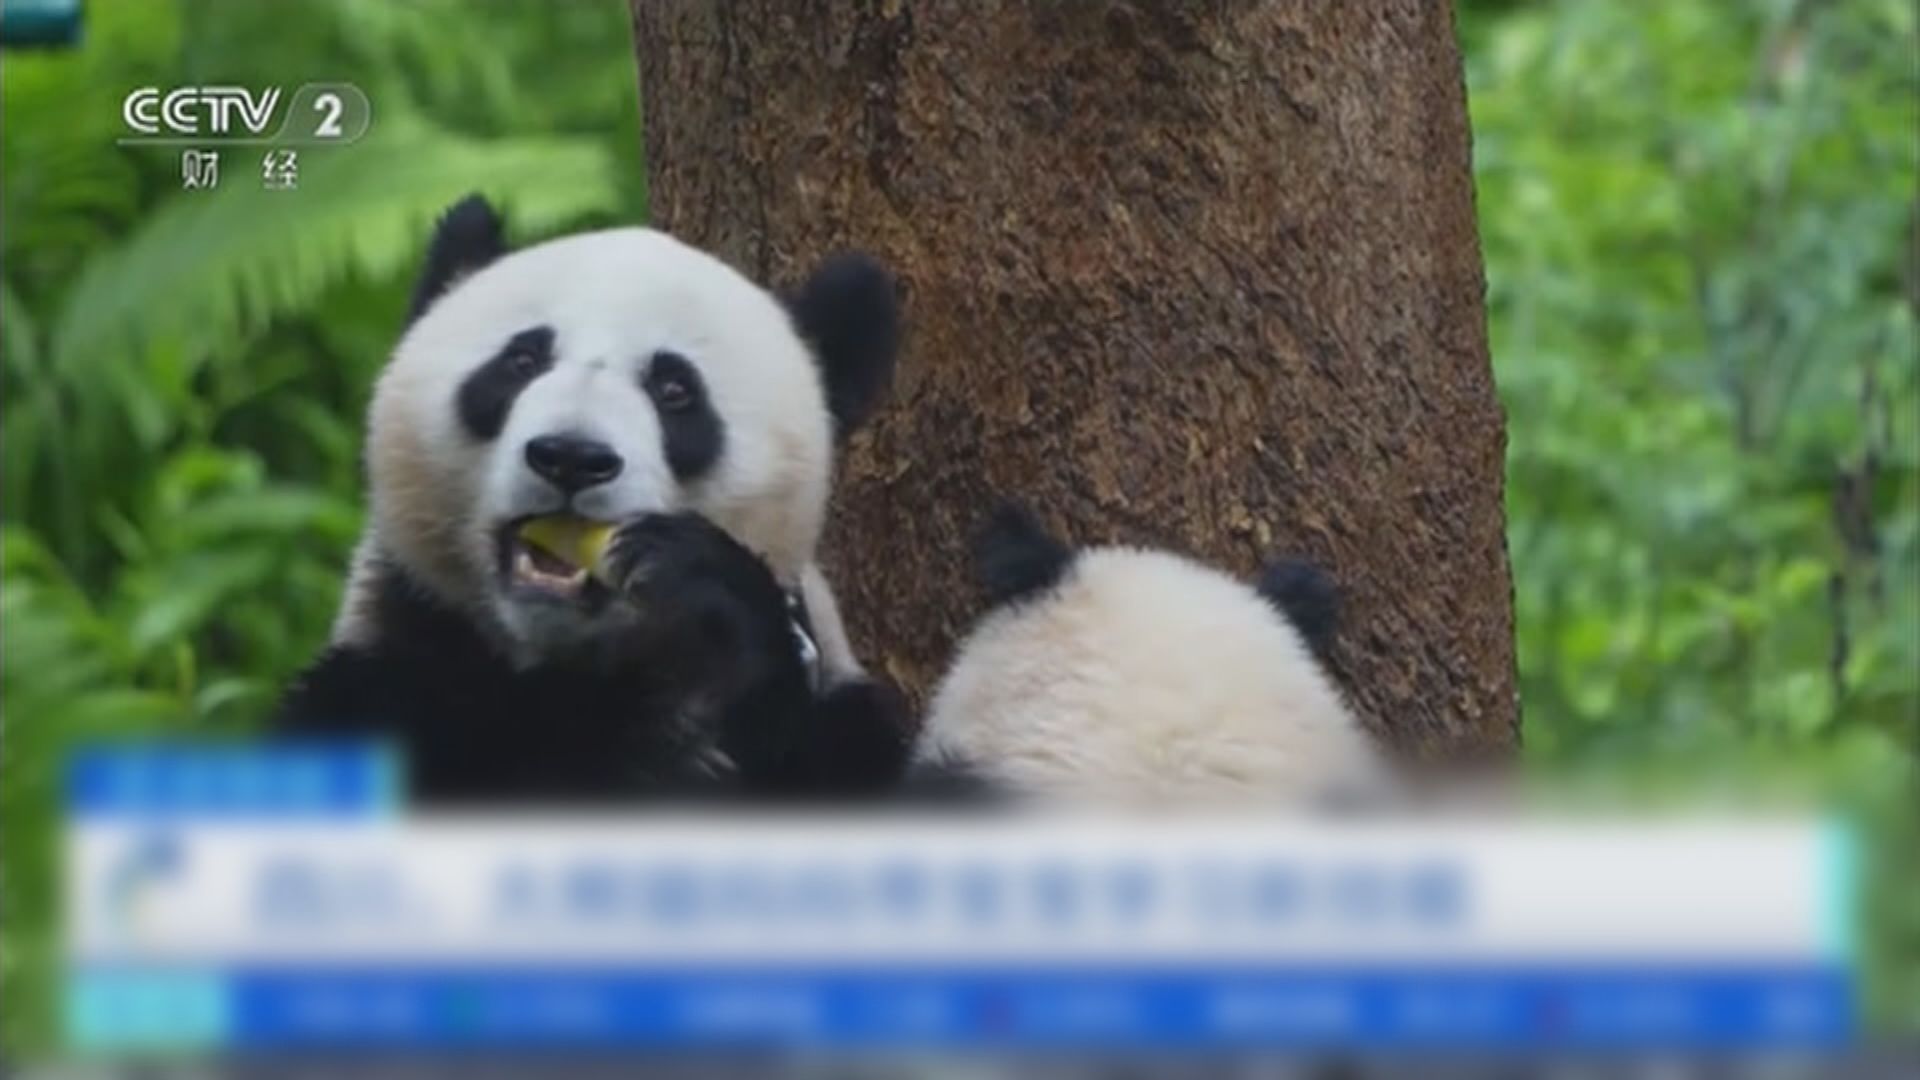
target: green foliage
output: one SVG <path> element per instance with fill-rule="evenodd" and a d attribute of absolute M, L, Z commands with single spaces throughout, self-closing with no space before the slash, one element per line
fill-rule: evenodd
<path fill-rule="evenodd" d="M 360 517 L 357 454 L 364 397 L 400 325 L 413 267 L 435 215 L 470 190 L 489 194 L 523 237 L 640 217 L 644 202 L 633 59 L 620 0 L 567 4 L 275 0 L 274 4 L 172 0 L 89 5 L 83 47 L 68 53 L 8 53 L 4 68 L 4 230 L 0 241 L 0 565 L 0 690 L 8 715 L 0 767 L 0 849 L 5 851 L 4 1044 L 25 1051 L 46 1045 L 58 767 L 66 747 L 103 735 L 244 730 L 323 641 Z M 225 148 L 216 191 L 181 191 L 178 150 L 118 147 L 121 96 L 138 85 L 220 84 L 293 87 L 322 79 L 354 81 L 373 101 L 373 129 L 356 145 L 301 151 L 297 191 L 267 192 L 257 180 L 258 150 Z"/>
<path fill-rule="evenodd" d="M 1777 785 L 1834 801 L 1869 824 L 1876 874 L 1868 957 L 1883 1018 L 1920 1025 L 1920 872 L 1915 869 L 1914 755 L 1920 742 L 1920 385 L 1913 250 L 1918 131 L 1915 10 L 1904 0 L 1827 4 L 1785 0 L 1672 0 L 1664 4 L 1560 3 L 1462 5 L 1493 355 L 1509 421 L 1508 501 L 1528 756 L 1553 774 L 1599 771 L 1672 787 Z"/>

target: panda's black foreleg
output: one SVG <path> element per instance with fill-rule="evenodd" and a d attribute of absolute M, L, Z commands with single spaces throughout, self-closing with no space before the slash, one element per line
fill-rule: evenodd
<path fill-rule="evenodd" d="M 787 664 L 785 595 L 764 562 L 718 526 L 694 513 L 653 514 L 626 524 L 615 533 L 605 557 L 605 571 L 614 584 L 623 630 L 605 641 L 607 665 L 617 666 L 637 655 L 651 658 L 656 675 L 677 685 L 695 699 L 721 703 L 773 683 L 768 689 L 789 690 L 804 685 L 805 674 L 795 657 Z"/>
<path fill-rule="evenodd" d="M 969 809 L 1003 805 L 1012 801 L 1012 794 L 972 762 L 952 756 L 935 756 L 911 763 L 894 794 L 894 802 L 927 807 L 956 807 Z"/>
<path fill-rule="evenodd" d="M 893 791 L 905 771 L 917 728 L 905 696 L 889 683 L 863 677 L 832 686 L 817 699 L 803 729 L 797 736 L 785 773 L 791 794 L 829 799 L 870 797 Z"/>
<path fill-rule="evenodd" d="M 697 514 L 649 515 L 621 528 L 609 547 L 606 564 L 628 613 L 629 629 L 609 646 L 664 659 L 684 701 L 712 706 L 713 740 L 746 794 L 787 798 L 857 797 L 888 789 L 903 772 L 912 735 L 905 699 L 886 684 L 862 678 L 816 692 L 793 635 L 786 595 L 764 561 L 722 529 Z"/>

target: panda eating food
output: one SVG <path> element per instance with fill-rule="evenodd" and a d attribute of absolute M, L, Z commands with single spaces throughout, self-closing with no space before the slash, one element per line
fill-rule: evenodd
<path fill-rule="evenodd" d="M 1008 503 L 994 515 L 976 543 L 976 570 L 992 607 L 964 640 L 932 698 L 904 790 L 917 801 L 1010 801 L 1053 807 L 1173 809 L 1262 806 L 1305 809 L 1373 802 L 1391 792 L 1385 766 L 1324 667 L 1336 614 L 1333 584 L 1319 568 L 1292 559 L 1269 566 L 1256 589 L 1192 560 L 1166 552 L 1114 547 L 1075 550 L 1048 534 L 1027 509 Z"/>
<path fill-rule="evenodd" d="M 331 645 L 290 687 L 279 718 L 284 732 L 388 737 L 405 753 L 412 793 L 426 799 L 617 799 L 722 793 L 851 794 L 883 787 L 897 776 L 909 731 L 900 697 L 857 671 L 814 557 L 828 500 L 834 445 L 863 420 L 891 376 L 899 335 L 892 279 L 870 259 L 848 255 L 827 261 L 784 304 L 717 259 L 653 230 L 632 227 L 575 235 L 507 253 L 497 213 L 477 195 L 452 206 L 434 232 L 407 326 L 374 390 L 365 438 L 370 510 Z M 812 662 L 815 638 L 824 646 L 824 673 Z"/>

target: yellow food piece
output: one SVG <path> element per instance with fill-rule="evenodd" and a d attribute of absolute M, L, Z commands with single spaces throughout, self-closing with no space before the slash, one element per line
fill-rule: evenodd
<path fill-rule="evenodd" d="M 615 529 L 614 525 L 571 516 L 548 516 L 530 519 L 520 529 L 520 538 L 577 567 L 591 571 L 596 567 L 609 545 Z"/>

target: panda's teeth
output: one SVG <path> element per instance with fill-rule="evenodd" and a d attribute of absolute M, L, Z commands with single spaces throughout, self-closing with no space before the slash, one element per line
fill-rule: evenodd
<path fill-rule="evenodd" d="M 541 566 L 538 558 L 525 547 L 514 551 L 513 566 L 513 576 L 516 582 L 550 591 L 569 592 L 577 591 L 584 583 L 586 576 L 585 571 L 569 567 L 563 572 L 550 571 Z"/>

